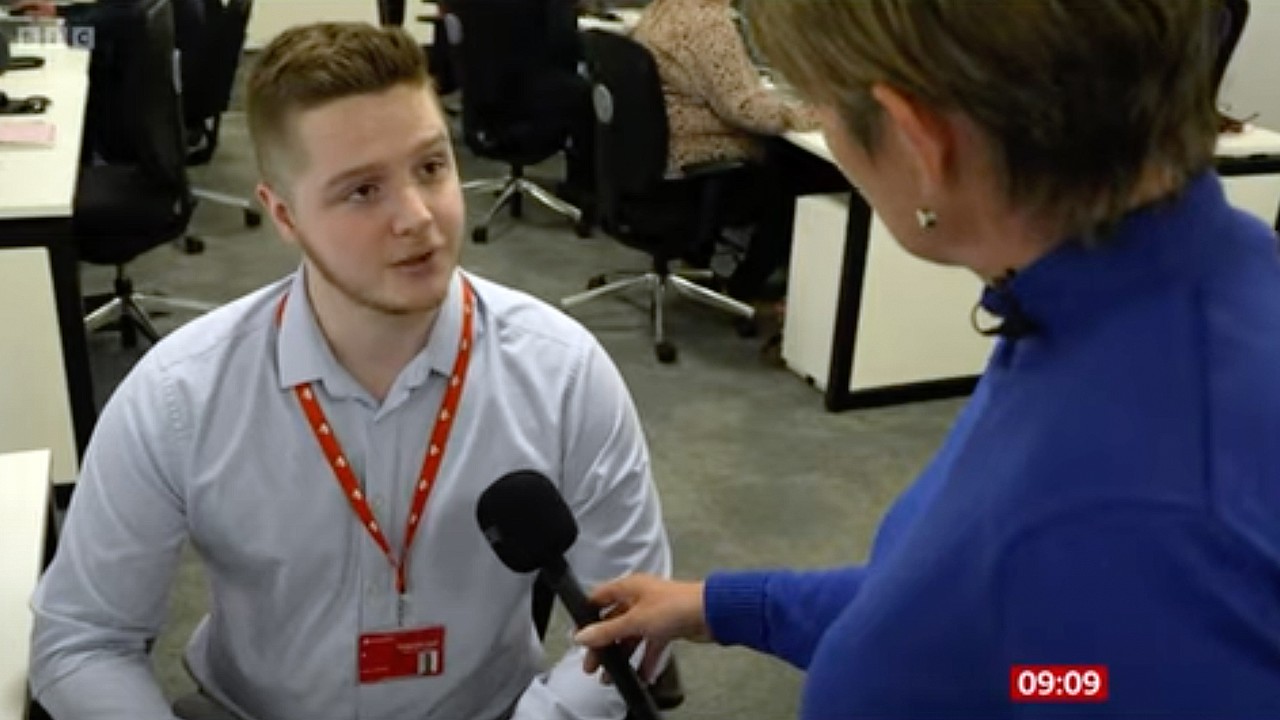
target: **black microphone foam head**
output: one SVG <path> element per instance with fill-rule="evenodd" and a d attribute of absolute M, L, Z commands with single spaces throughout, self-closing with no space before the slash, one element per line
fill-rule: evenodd
<path fill-rule="evenodd" d="M 576 540 L 578 528 L 573 514 L 551 481 L 536 471 L 522 470 L 506 474 L 483 492 L 478 501 L 476 515 L 481 530 L 501 561 L 514 572 L 526 573 L 563 563 L 563 557 Z"/>

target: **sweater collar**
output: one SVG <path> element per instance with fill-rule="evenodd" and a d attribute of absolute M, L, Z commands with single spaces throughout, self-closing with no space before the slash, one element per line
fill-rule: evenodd
<path fill-rule="evenodd" d="M 1211 256 L 1209 252 L 1217 238 L 1214 230 L 1229 207 L 1216 174 L 1207 171 L 1191 180 L 1176 196 L 1134 211 L 1124 217 L 1108 235 L 1090 242 L 1081 237 L 1070 238 L 1020 272 L 985 288 L 980 301 L 981 308 L 1002 319 L 998 328 L 984 332 L 1012 338 L 1053 334 L 1082 324 L 1158 282 L 1175 277 L 1191 277 L 1203 272 Z"/>

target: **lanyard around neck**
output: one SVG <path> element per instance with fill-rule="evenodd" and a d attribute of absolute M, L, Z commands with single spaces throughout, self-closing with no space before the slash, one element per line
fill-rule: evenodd
<path fill-rule="evenodd" d="M 437 479 L 469 367 L 473 335 L 474 309 L 474 291 L 464 276 L 461 283 L 463 294 L 462 326 L 457 353 L 441 407 L 437 414 L 416 483 L 400 555 L 396 556 L 375 517 L 357 478 L 351 469 L 332 426 L 328 421 L 315 395 L 313 383 L 300 383 L 293 388 L 302 410 L 350 506 L 366 530 L 382 551 L 395 571 L 397 590 L 402 597 L 407 593 L 407 568 L 409 551 L 421 523 L 428 499 Z M 277 326 L 281 323 L 288 296 L 281 298 L 276 314 Z"/>

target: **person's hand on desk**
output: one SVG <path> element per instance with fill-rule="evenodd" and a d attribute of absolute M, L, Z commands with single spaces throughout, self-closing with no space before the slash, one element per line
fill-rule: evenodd
<path fill-rule="evenodd" d="M 589 674 L 594 673 L 601 665 L 599 656 L 593 651 L 620 642 L 626 643 L 641 640 L 646 642 L 644 658 L 640 668 L 641 678 L 652 678 L 668 644 L 676 638 L 708 643 L 712 638 L 705 617 L 703 597 L 704 582 L 673 581 L 646 574 L 636 574 L 601 585 L 590 596 L 590 601 L 597 606 L 607 608 L 606 619 L 585 628 L 575 635 L 575 642 L 591 649 L 584 662 L 584 670 Z"/>
<path fill-rule="evenodd" d="M 19 15 L 31 17 L 55 17 L 57 14 L 57 8 L 52 0 L 18 0 L 9 6 L 9 12 L 13 15 Z"/>

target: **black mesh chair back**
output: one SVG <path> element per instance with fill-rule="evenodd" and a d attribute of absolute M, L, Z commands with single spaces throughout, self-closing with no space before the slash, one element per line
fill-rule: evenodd
<path fill-rule="evenodd" d="M 541 109 L 537 90 L 541 76 L 556 72 L 573 72 L 575 60 L 549 42 L 554 32 L 547 26 L 554 16 L 548 4 L 566 0 L 454 0 L 449 3 L 446 27 L 462 94 L 462 122 L 464 139 L 473 152 L 481 156 L 517 165 L 530 165 L 541 161 L 563 148 L 567 134 L 565 120 Z"/>
<path fill-rule="evenodd" d="M 176 72 L 175 30 L 171 0 L 143 0 L 113 9 L 111 52 L 94 58 L 104 92 L 113 99 L 114 117 L 123 119 L 125 107 L 132 122 L 118 124 L 117 157 L 104 165 L 85 167 L 78 187 L 75 221 L 77 235 L 105 239 L 101 242 L 81 242 L 81 258 L 101 264 L 124 264 L 138 254 L 182 235 L 194 207 L 187 176 L 185 143 Z"/>
<path fill-rule="evenodd" d="M 754 308 L 707 287 L 714 278 L 708 268 L 674 268 L 672 261 L 694 257 L 714 243 L 724 224 L 730 199 L 729 188 L 740 179 L 745 166 L 739 161 L 714 161 L 681 168 L 680 177 L 667 177 L 669 130 L 660 76 L 652 56 L 644 46 L 624 36 L 602 30 L 584 33 L 583 47 L 595 118 L 596 209 L 601 227 L 617 240 L 652 256 L 652 270 L 638 275 L 624 273 L 621 279 L 610 281 L 607 274 L 589 279 L 587 291 L 561 300 L 563 307 L 571 307 L 643 284 L 649 288 L 655 352 L 660 363 L 674 362 L 678 352 L 665 336 L 663 305 L 667 290 L 749 320 L 754 317 Z"/>
<path fill-rule="evenodd" d="M 474 155 L 507 164 L 511 170 L 502 178 L 468 180 L 464 190 L 493 190 L 498 197 L 472 229 L 474 242 L 487 242 L 490 223 L 501 208 L 509 207 L 512 217 L 521 217 L 523 197 L 527 195 L 554 212 L 573 220 L 580 236 L 590 232 L 581 210 L 557 196 L 553 191 L 524 176 L 524 168 L 547 160 L 567 147 L 573 122 L 585 117 L 585 87 L 576 73 L 578 49 L 574 0 L 450 0 L 444 20 L 450 51 L 451 65 L 462 92 L 462 135 Z"/>
<path fill-rule="evenodd" d="M 596 118 L 596 174 L 598 208 L 602 225 L 624 231 L 628 225 L 628 202 L 658 194 L 663 183 L 667 160 L 669 132 L 664 99 L 657 67 L 649 51 L 637 42 L 618 34 L 600 30 L 584 32 L 583 43 L 588 75 L 592 83 L 592 100 Z"/>
<path fill-rule="evenodd" d="M 1231 59 L 1242 35 L 1249 16 L 1250 9 L 1249 0 L 1221 0 L 1217 19 L 1219 43 L 1214 65 L 1213 88 L 1215 100 Z"/>
<path fill-rule="evenodd" d="M 210 160 L 218 145 L 221 115 L 229 109 L 237 72 L 244 47 L 253 4 L 252 0 L 214 0 L 205 0 L 202 39 L 188 41 L 184 50 L 182 93 L 185 124 L 189 130 L 199 135 L 199 144 L 188 159 L 191 164 L 200 164 Z"/>

